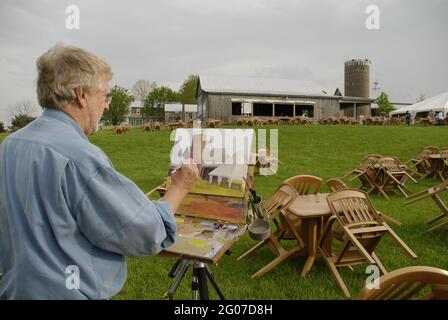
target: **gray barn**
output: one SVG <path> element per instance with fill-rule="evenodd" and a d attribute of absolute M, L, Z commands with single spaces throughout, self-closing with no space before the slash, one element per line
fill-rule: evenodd
<path fill-rule="evenodd" d="M 370 116 L 372 99 L 360 97 L 343 97 L 338 89 L 333 95 L 324 91 L 314 90 L 306 88 L 303 83 L 295 80 L 259 78 L 207 75 L 200 75 L 197 89 L 198 107 L 198 117 L 202 119 L 219 119 L 226 123 L 232 123 L 232 117 L 238 117 L 242 115 L 247 115 L 263 117 L 286 117 L 305 116 L 312 117 L 316 124 L 321 118 L 330 116 L 341 117 L 354 117 L 359 120 L 360 116 L 365 117 Z"/>

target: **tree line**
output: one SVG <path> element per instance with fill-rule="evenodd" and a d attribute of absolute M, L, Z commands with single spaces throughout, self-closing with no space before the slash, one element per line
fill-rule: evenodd
<path fill-rule="evenodd" d="M 138 80 L 134 85 L 131 90 L 115 85 L 110 91 L 111 102 L 107 111 L 103 114 L 102 121 L 107 125 L 117 125 L 125 121 L 126 117 L 130 110 L 130 106 L 133 101 L 140 101 L 142 106 L 140 113 L 141 117 L 146 121 L 152 120 L 157 121 L 164 121 L 164 104 L 177 102 L 184 104 L 197 104 L 196 94 L 196 90 L 198 82 L 198 75 L 190 75 L 182 84 L 178 92 L 164 85 L 158 86 L 155 82 L 151 83 L 145 80 Z"/>
<path fill-rule="evenodd" d="M 138 80 L 133 86 L 131 90 L 115 85 L 110 91 L 111 100 L 108 111 L 103 114 L 102 122 L 107 125 L 118 125 L 125 121 L 127 116 L 130 111 L 130 106 L 133 101 L 141 101 L 142 108 L 141 113 L 142 118 L 146 121 L 151 119 L 157 121 L 163 121 L 164 117 L 164 104 L 176 102 L 186 104 L 197 104 L 196 91 L 198 80 L 198 75 L 190 75 L 182 84 L 177 92 L 168 87 L 144 80 Z M 24 100 L 16 103 L 15 105 L 10 107 L 11 125 L 7 128 L 3 122 L 0 122 L 0 134 L 8 130 L 15 131 L 25 126 L 36 118 L 37 108 L 28 101 Z"/>

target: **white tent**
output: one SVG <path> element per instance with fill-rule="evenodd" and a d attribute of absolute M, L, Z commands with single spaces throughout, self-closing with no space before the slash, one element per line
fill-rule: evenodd
<path fill-rule="evenodd" d="M 445 116 L 448 112 L 448 92 L 436 96 L 417 103 L 412 105 L 406 106 L 402 108 L 390 112 L 390 115 L 404 114 L 407 112 L 414 115 L 420 112 L 428 112 L 433 111 L 437 112 L 442 111 Z"/>

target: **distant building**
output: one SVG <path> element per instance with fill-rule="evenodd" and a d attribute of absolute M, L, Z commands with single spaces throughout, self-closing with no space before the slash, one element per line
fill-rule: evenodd
<path fill-rule="evenodd" d="M 197 105 L 193 104 L 189 104 L 173 103 L 168 103 L 164 105 L 165 120 L 165 124 L 166 123 L 177 121 L 183 121 L 187 122 L 192 119 L 195 119 L 197 115 Z M 184 106 L 184 108 L 185 116 L 182 115 L 183 107 Z"/>
<path fill-rule="evenodd" d="M 302 82 L 294 80 L 224 76 L 200 75 L 197 89 L 198 109 L 198 117 L 204 120 L 209 118 L 218 119 L 230 124 L 234 118 L 244 115 L 262 117 L 287 117 L 304 116 L 313 117 L 316 124 L 321 118 L 331 116 L 342 117 L 342 116 L 359 118 L 361 116 L 365 117 L 370 115 L 370 106 L 374 99 L 362 97 L 354 97 L 342 96 L 338 88 L 332 96 L 327 90 L 308 89 Z"/>
<path fill-rule="evenodd" d="M 127 116 L 127 123 L 130 125 L 135 126 L 139 126 L 143 125 L 144 122 L 142 117 L 141 116 L 141 110 L 143 106 L 141 101 L 137 100 L 133 101 L 129 109 L 129 112 Z"/>
<path fill-rule="evenodd" d="M 164 105 L 164 119 L 165 123 L 176 121 L 188 121 L 191 119 L 195 119 L 197 114 L 197 105 L 193 104 L 185 104 L 185 119 L 183 119 L 182 112 L 182 103 L 168 103 Z M 126 117 L 128 124 L 134 126 L 142 126 L 145 122 L 141 115 L 141 109 L 144 107 L 140 101 L 134 101 L 129 108 L 129 112 Z"/>

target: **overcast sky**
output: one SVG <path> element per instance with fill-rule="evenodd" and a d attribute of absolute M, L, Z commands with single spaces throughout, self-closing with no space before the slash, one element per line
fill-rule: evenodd
<path fill-rule="evenodd" d="M 296 79 L 314 83 L 317 89 L 343 88 L 344 74 L 344 61 L 354 58 L 367 58 L 371 60 L 371 88 L 377 79 L 382 92 L 387 92 L 393 101 L 414 102 L 421 93 L 428 97 L 448 91 L 448 0 L 249 0 L 161 0 L 157 1 L 55 0 L 0 0 L 0 121 L 9 121 L 10 107 L 19 101 L 28 100 L 38 106 L 35 91 L 36 71 L 35 62 L 37 57 L 59 42 L 84 48 L 105 59 L 113 67 L 114 77 L 111 83 L 130 88 L 137 79 L 144 79 L 171 86 L 175 90 L 189 74 L 214 74 Z M 66 29 L 66 7 L 72 3 L 80 9 L 80 30 Z M 376 5 L 380 10 L 380 30 L 367 30 L 365 23 L 369 15 L 365 12 L 368 5 Z"/>

